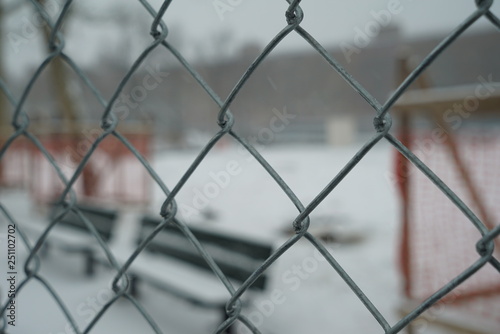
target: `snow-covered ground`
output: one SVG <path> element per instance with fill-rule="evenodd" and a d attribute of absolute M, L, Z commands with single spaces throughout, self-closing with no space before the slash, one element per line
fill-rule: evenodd
<path fill-rule="evenodd" d="M 385 142 L 380 142 L 311 215 L 311 231 L 324 231 L 330 229 L 350 242 L 326 243 L 332 254 L 392 325 L 397 321 L 396 309 L 400 295 L 400 285 L 396 265 L 398 241 L 398 220 L 399 204 L 396 192 L 386 177 L 392 170 L 393 152 Z M 271 242 L 276 248 L 284 242 L 297 211 L 278 186 L 257 162 L 233 147 L 223 147 L 211 152 L 188 181 L 176 198 L 180 213 L 188 222 Z M 262 333 L 384 333 L 378 323 L 333 269 L 315 253 L 315 249 L 305 240 L 301 240 L 287 252 L 269 269 L 271 281 L 267 292 L 254 300 L 253 306 L 243 311 L 258 323 Z M 338 172 L 363 144 L 356 144 L 346 147 L 297 146 L 264 148 L 261 152 L 306 206 Z M 91 280 L 82 274 L 83 260 L 80 256 L 55 251 L 42 262 L 41 274 L 58 293 L 81 328 L 88 324 L 95 312 L 110 295 L 109 287 L 114 273 L 102 267 Z M 144 287 L 140 302 L 156 321 L 164 333 L 209 333 L 218 325 L 220 312 L 198 308 L 152 288 Z M 61 311 L 38 282 L 31 282 L 17 294 L 17 326 L 8 328 L 8 334 L 27 334 L 42 333 L 53 334 L 72 333 Z M 128 301 L 121 300 L 110 308 L 91 333 L 154 333 Z M 165 151 L 154 158 L 153 167 L 171 190 L 198 153 L 194 151 Z M 24 192 L 11 190 L 1 190 L 0 200 L 20 224 L 45 219 L 30 203 Z M 147 209 L 153 214 L 157 214 L 165 196 L 155 187 L 152 205 Z M 24 247 L 18 244 L 18 271 L 25 258 Z M 281 295 L 278 303 L 269 304 L 273 292 Z M 2 290 L 2 304 L 6 294 Z"/>

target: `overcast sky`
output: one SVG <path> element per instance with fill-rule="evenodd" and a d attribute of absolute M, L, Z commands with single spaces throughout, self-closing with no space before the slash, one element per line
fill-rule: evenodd
<path fill-rule="evenodd" d="M 255 43 L 263 47 L 287 24 L 284 15 L 288 5 L 285 0 L 173 0 L 165 19 L 170 28 L 173 40 L 189 59 L 204 57 L 216 57 L 218 50 L 227 55 L 236 52 L 246 43 Z M 375 21 L 374 12 L 391 12 L 390 23 L 399 25 L 404 35 L 409 38 L 423 35 L 449 32 L 473 12 L 475 5 L 473 0 L 359 0 L 355 1 L 323 0 L 303 0 L 301 4 L 305 16 L 301 25 L 321 43 L 328 48 L 343 42 L 352 43 L 358 28 L 364 30 Z M 67 51 L 81 65 L 93 64 L 99 55 L 127 50 L 130 59 L 134 59 L 146 44 L 151 41 L 146 24 L 148 18 L 138 1 L 130 0 L 92 0 L 80 1 L 76 0 L 74 5 L 83 7 L 88 15 L 98 17 L 90 25 L 85 17 L 68 26 Z M 4 25 L 4 42 L 3 50 L 10 73 L 16 73 L 28 63 L 38 63 L 42 58 L 42 39 L 40 33 L 26 35 L 25 28 L 33 19 L 28 5 L 25 10 L 19 11 L 9 17 Z M 295 34 L 291 34 L 275 51 L 303 50 L 308 45 Z M 474 24 L 473 30 L 487 29 L 492 26 L 485 18 Z M 109 19 L 109 13 L 124 12 L 129 18 Z M 500 13 L 500 4 L 497 0 L 492 9 L 495 13 Z M 153 6 L 158 9 L 162 1 L 150 0 Z M 122 49 L 127 40 L 129 49 Z M 64 0 L 48 0 L 62 3 Z M 118 26 L 117 22 L 126 22 Z"/>

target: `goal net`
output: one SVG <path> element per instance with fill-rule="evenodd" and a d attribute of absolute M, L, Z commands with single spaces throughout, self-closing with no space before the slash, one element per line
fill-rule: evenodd
<path fill-rule="evenodd" d="M 491 94 L 482 100 L 474 96 L 475 86 L 446 89 L 425 89 L 412 91 L 400 101 L 397 107 L 400 118 L 400 139 L 426 165 L 469 207 L 489 230 L 500 223 L 500 117 L 494 114 L 500 111 L 500 95 Z M 481 258 L 476 249 L 476 244 L 481 238 L 480 232 L 461 210 L 433 183 L 404 157 L 397 152 L 395 166 L 395 172 L 400 189 L 402 208 L 402 230 L 400 260 L 406 298 L 419 302 L 423 301 L 470 267 Z M 440 303 L 442 312 L 453 311 L 471 316 L 479 321 L 489 321 L 500 328 L 500 277 L 498 271 L 488 263 L 475 274 L 446 296 Z M 494 256 L 500 260 L 500 238 L 496 238 Z"/>

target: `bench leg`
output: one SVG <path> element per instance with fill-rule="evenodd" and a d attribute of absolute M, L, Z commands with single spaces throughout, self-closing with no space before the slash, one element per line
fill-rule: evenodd
<path fill-rule="evenodd" d="M 131 275 L 127 278 L 129 278 L 129 292 L 134 298 L 138 298 L 139 296 L 140 295 L 138 286 L 139 282 L 139 278 L 135 275 Z"/>
<path fill-rule="evenodd" d="M 232 325 L 228 328 L 227 328 L 225 333 L 230 334 L 236 334 L 235 327 L 236 326 Z M 228 318 L 227 314 L 226 313 L 225 304 L 224 306 L 222 306 L 223 319 L 225 322 Z"/>
<path fill-rule="evenodd" d="M 87 277 L 92 277 L 95 273 L 95 262 L 94 258 L 93 253 L 92 251 L 86 251 L 85 254 L 85 273 Z"/>

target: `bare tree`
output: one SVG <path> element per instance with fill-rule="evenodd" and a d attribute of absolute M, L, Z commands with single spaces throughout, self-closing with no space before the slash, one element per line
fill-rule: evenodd
<path fill-rule="evenodd" d="M 56 100 L 58 113 L 63 122 L 63 127 L 69 130 L 69 133 L 75 135 L 79 133 L 78 119 L 77 100 L 70 88 L 70 79 L 67 66 L 61 57 L 58 56 L 54 58 L 49 66 L 49 69 L 52 81 L 53 92 Z M 50 48 L 52 29 L 47 23 L 43 28 L 48 53 L 53 51 Z M 41 6 L 45 6 L 46 0 L 36 0 Z M 67 12 L 65 20 L 67 21 L 72 13 Z M 62 27 L 60 33 L 63 33 Z"/>

